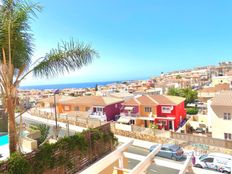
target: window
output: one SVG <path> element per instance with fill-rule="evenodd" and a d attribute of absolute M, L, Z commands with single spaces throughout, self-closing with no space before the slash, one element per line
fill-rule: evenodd
<path fill-rule="evenodd" d="M 163 120 L 159 120 L 158 123 L 163 126 L 166 126 L 167 125 L 167 121 Z"/>
<path fill-rule="evenodd" d="M 78 106 L 74 107 L 75 112 L 76 111 L 79 111 L 79 109 L 80 111 L 79 106 Z"/>
<path fill-rule="evenodd" d="M 173 106 L 163 106 L 161 107 L 162 113 L 171 113 L 172 109 L 173 111 Z"/>
<path fill-rule="evenodd" d="M 145 107 L 145 112 L 152 112 L 152 108 L 150 107 Z"/>
<path fill-rule="evenodd" d="M 67 111 L 71 110 L 70 109 L 70 106 L 66 106 L 68 105 L 64 106 L 64 110 Z"/>
<path fill-rule="evenodd" d="M 201 160 L 207 157 L 207 155 L 201 155 L 199 159 Z"/>
<path fill-rule="evenodd" d="M 227 140 L 232 140 L 232 134 L 230 133 L 224 133 L 224 139 Z"/>
<path fill-rule="evenodd" d="M 91 107 L 87 107 L 86 106 L 85 111 L 88 111 L 90 108 Z"/>
<path fill-rule="evenodd" d="M 96 107 L 96 112 L 103 112 L 103 108 Z"/>
<path fill-rule="evenodd" d="M 162 147 L 161 146 L 161 150 L 166 151 L 167 149 L 168 148 Z"/>
<path fill-rule="evenodd" d="M 231 113 L 224 113 L 224 118 L 223 116 L 224 120 L 231 120 Z"/>
<path fill-rule="evenodd" d="M 213 163 L 214 158 L 204 158 L 206 159 L 202 160 L 203 162 L 212 163 Z"/>

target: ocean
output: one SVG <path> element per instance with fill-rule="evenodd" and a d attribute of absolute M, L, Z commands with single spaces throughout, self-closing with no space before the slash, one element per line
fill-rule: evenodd
<path fill-rule="evenodd" d="M 65 84 L 59 84 L 43 85 L 27 86 L 20 86 L 19 88 L 23 90 L 29 90 L 36 89 L 40 90 L 51 89 L 57 89 L 74 88 L 93 88 L 97 85 L 100 86 L 104 86 L 110 84 L 116 83 L 120 83 L 120 81 L 109 81 L 105 82 L 93 82 L 81 83 Z"/>

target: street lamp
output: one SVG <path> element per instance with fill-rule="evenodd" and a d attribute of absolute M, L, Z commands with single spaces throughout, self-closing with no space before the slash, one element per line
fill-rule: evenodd
<path fill-rule="evenodd" d="M 54 130 L 55 134 L 55 138 L 57 139 L 58 135 L 58 131 L 57 118 L 57 111 L 56 106 L 57 108 L 56 98 L 56 94 L 59 94 L 59 89 L 56 89 L 54 92 L 54 110 L 55 114 L 54 112 L 55 116 L 55 132 Z"/>

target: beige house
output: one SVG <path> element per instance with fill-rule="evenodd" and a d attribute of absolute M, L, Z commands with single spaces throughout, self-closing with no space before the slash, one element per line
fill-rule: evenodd
<path fill-rule="evenodd" d="M 209 125 L 211 125 L 212 137 L 215 138 L 223 139 L 232 141 L 232 91 L 223 91 L 208 102 L 208 109 Z"/>
<path fill-rule="evenodd" d="M 207 102 L 208 100 L 213 98 L 213 97 L 221 92 L 226 90 L 230 90 L 230 84 L 226 83 L 221 83 L 223 84 L 218 84 L 212 87 L 207 87 L 202 89 L 198 91 L 198 96 L 199 100 L 203 102 Z"/>
<path fill-rule="evenodd" d="M 231 85 L 232 83 L 232 76 L 215 76 L 217 77 L 212 77 L 212 85 L 214 86 L 220 84 L 226 83 Z"/>

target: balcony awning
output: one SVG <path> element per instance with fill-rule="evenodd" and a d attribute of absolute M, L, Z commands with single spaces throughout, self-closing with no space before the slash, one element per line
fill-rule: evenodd
<path fill-rule="evenodd" d="M 157 117 L 154 119 L 161 120 L 175 120 L 177 118 L 173 117 Z"/>
<path fill-rule="evenodd" d="M 127 123 L 125 124 L 129 123 L 131 119 L 129 118 L 131 117 L 127 117 L 121 116 L 117 121 L 117 122 L 122 123 Z"/>
<path fill-rule="evenodd" d="M 145 120 L 150 121 L 154 121 L 155 119 L 155 117 L 136 117 L 136 119 Z"/>
<path fill-rule="evenodd" d="M 130 107 L 128 106 L 124 108 L 124 110 L 131 111 L 135 108 L 134 107 Z"/>

